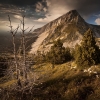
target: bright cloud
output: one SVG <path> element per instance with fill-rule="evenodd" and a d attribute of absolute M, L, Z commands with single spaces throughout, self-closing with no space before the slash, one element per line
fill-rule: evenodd
<path fill-rule="evenodd" d="M 97 18 L 95 21 L 97 25 L 100 25 L 100 18 Z"/>
<path fill-rule="evenodd" d="M 44 8 L 44 12 L 48 12 L 46 13 L 45 14 L 45 18 L 40 18 L 34 21 L 41 22 L 45 23 L 43 22 L 47 23 L 57 18 L 66 13 L 70 10 L 74 9 L 72 6 L 71 8 L 69 4 L 66 4 L 66 0 L 63 0 L 62 2 L 62 0 L 58 2 L 57 0 L 50 0 L 52 1 L 49 0 L 43 0 L 43 3 L 45 1 L 46 7 Z M 41 11 L 43 8 L 44 7 L 42 3 L 38 2 L 36 5 L 36 8 L 37 12 Z"/>
<path fill-rule="evenodd" d="M 15 18 L 20 19 L 22 18 L 22 16 L 16 15 L 14 15 Z"/>
<path fill-rule="evenodd" d="M 47 12 L 43 14 L 45 14 L 45 18 L 43 17 L 39 18 L 36 20 L 34 21 L 40 22 L 44 23 L 43 22 L 47 23 L 55 19 L 71 10 L 76 9 L 81 15 L 84 19 L 88 19 L 91 15 L 93 15 L 99 11 L 100 1 L 98 0 L 97 1 L 96 3 L 94 0 L 87 0 L 89 1 L 85 0 L 74 0 L 76 1 L 70 0 L 42 0 L 42 2 L 39 2 L 35 5 L 37 5 L 36 8 L 38 13 L 40 12 L 44 12 L 42 11 Z M 47 8 L 43 10 L 44 7 L 45 7 Z M 94 23 L 94 21 L 91 22 Z M 85 8 L 84 6 L 85 4 Z"/>

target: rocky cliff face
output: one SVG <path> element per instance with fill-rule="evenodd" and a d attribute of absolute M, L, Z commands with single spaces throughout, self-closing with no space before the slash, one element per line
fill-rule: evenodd
<path fill-rule="evenodd" d="M 44 51 L 48 51 L 52 45 L 54 40 L 61 39 L 63 42 L 63 44 L 66 48 L 67 46 L 71 48 L 73 48 L 78 42 L 79 44 L 83 36 L 84 32 L 86 32 L 90 27 L 93 30 L 95 38 L 96 37 L 100 37 L 100 26 L 92 25 L 85 22 L 85 21 L 79 14 L 76 10 L 72 10 L 62 16 L 54 20 L 42 27 L 35 30 L 33 31 L 39 34 L 37 40 L 32 44 L 32 48 L 30 52 L 31 53 L 33 53 L 37 51 L 37 50 Z"/>

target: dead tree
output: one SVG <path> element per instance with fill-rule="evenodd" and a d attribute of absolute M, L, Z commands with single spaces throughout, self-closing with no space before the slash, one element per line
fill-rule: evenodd
<path fill-rule="evenodd" d="M 21 34 L 22 38 L 22 45 L 23 57 L 23 75 L 26 80 L 27 78 L 26 65 L 26 53 L 25 48 L 26 50 L 25 45 L 25 25 L 24 20 L 25 16 L 21 17 L 23 18 L 21 22 L 22 27 L 22 29 L 20 25 L 20 28 L 22 32 Z"/>
<path fill-rule="evenodd" d="M 25 33 L 26 31 L 29 27 L 25 29 L 25 15 L 22 16 L 22 21 L 20 20 L 21 21 L 20 28 L 22 32 L 21 31 L 21 35 L 22 39 L 21 37 L 22 41 L 21 39 L 22 43 L 22 47 L 23 57 L 22 56 L 23 60 L 23 75 L 25 80 L 27 80 L 27 68 L 28 70 L 26 63 L 26 48 L 27 50 L 26 45 L 27 41 L 26 40 L 26 36 L 25 38 L 26 34 Z M 27 32 L 27 34 L 31 32 L 34 26 Z"/>
<path fill-rule="evenodd" d="M 18 31 L 19 27 L 19 25 L 14 31 L 13 28 L 12 23 L 9 15 L 8 14 L 8 18 L 10 25 L 9 24 L 10 30 L 10 32 L 12 36 L 12 39 L 13 49 L 14 61 L 16 69 L 17 77 L 18 80 L 19 78 L 18 63 L 17 58 L 16 50 L 15 37 Z"/>
<path fill-rule="evenodd" d="M 28 67 L 26 63 L 26 48 L 27 50 L 26 45 L 27 41 L 26 40 L 26 34 L 24 33 L 28 33 L 27 34 L 31 32 L 34 26 L 27 32 L 26 31 L 28 28 L 25 29 L 25 16 L 22 16 L 22 20 L 19 21 L 21 21 L 20 26 L 18 24 L 18 26 L 14 31 L 13 28 L 12 24 L 9 14 L 8 17 L 10 23 L 9 28 L 10 26 L 10 32 L 12 36 L 13 51 L 14 59 L 14 65 L 16 68 L 17 75 L 16 73 L 17 77 L 18 80 L 17 82 L 18 84 L 20 80 L 21 82 L 20 77 L 20 72 L 22 72 L 23 77 L 22 75 L 24 82 L 24 84 L 27 83 L 25 84 L 29 83 L 28 80 L 28 70 L 30 70 L 26 67 Z M 21 45 L 19 48 L 22 48 L 22 53 L 21 51 L 22 55 L 19 54 L 18 55 L 18 51 L 16 49 L 16 45 L 15 41 L 16 35 L 18 32 L 19 26 L 21 31 L 20 34 L 21 32 L 21 38 L 20 36 L 21 41 L 20 39 Z M 20 55 L 21 57 L 18 56 Z"/>

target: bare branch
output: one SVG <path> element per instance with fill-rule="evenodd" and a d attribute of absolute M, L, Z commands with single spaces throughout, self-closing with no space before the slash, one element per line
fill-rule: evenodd
<path fill-rule="evenodd" d="M 29 31 L 28 34 L 32 31 L 35 25 L 33 26 L 32 27 Z"/>
<path fill-rule="evenodd" d="M 32 45 L 30 45 L 24 50 L 26 50 Z"/>
<path fill-rule="evenodd" d="M 18 28 L 17 26 L 15 33 L 13 34 L 16 35 L 17 31 L 18 33 L 19 26 L 18 24 Z"/>
<path fill-rule="evenodd" d="M 19 25 L 18 26 L 13 32 L 14 34 L 17 30 L 18 32 Z"/>
<path fill-rule="evenodd" d="M 26 40 L 25 44 L 26 43 L 33 39 L 33 37 L 37 37 L 35 36 L 33 36 L 27 40 Z"/>
<path fill-rule="evenodd" d="M 13 28 L 10 17 L 8 14 L 8 19 L 10 23 L 10 26 L 9 26 L 11 30 L 10 32 L 13 34 L 13 31 L 12 26 Z"/>
<path fill-rule="evenodd" d="M 20 28 L 22 32 L 24 30 L 21 28 L 21 24 L 20 22 Z"/>
<path fill-rule="evenodd" d="M 29 27 L 24 30 L 25 32 Z"/>
<path fill-rule="evenodd" d="M 19 19 L 19 20 L 21 23 L 22 24 L 23 23 L 22 20 Z"/>

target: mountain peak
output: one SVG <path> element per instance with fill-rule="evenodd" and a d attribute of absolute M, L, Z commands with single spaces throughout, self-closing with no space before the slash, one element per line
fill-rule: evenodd
<path fill-rule="evenodd" d="M 65 17 L 70 17 L 71 16 L 75 17 L 76 16 L 80 16 L 78 12 L 76 11 L 78 10 L 72 10 L 68 12 L 58 18 L 57 19 Z M 56 20 L 56 19 L 55 18 L 55 20 Z"/>
<path fill-rule="evenodd" d="M 70 23 L 75 22 L 75 23 L 84 21 L 84 20 L 79 14 L 77 11 L 78 10 L 72 10 L 63 15 L 54 20 L 49 23 L 48 23 L 42 27 L 35 30 L 34 32 L 37 32 L 42 33 L 43 31 L 47 31 L 48 29 L 49 27 L 49 29 L 55 26 L 58 26 L 59 24 Z"/>
<path fill-rule="evenodd" d="M 85 21 L 80 15 L 77 11 L 78 10 L 72 10 L 70 11 L 56 19 L 47 24 L 35 31 L 35 32 L 39 33 L 38 39 L 36 41 L 32 46 L 31 52 L 33 52 L 38 51 L 36 50 L 43 51 L 41 50 L 45 51 L 49 50 L 53 43 L 53 41 L 57 41 L 55 40 L 60 39 L 63 41 L 63 44 L 66 48 L 67 46 L 73 48 L 78 42 L 79 44 L 82 38 L 84 33 L 90 28 L 93 30 L 94 34 L 94 36 L 98 36 L 100 37 L 99 31 L 100 33 L 99 27 L 94 26 L 89 24 L 86 22 Z M 33 48 L 36 47 L 35 49 Z"/>
<path fill-rule="evenodd" d="M 63 16 L 66 17 L 68 23 L 69 22 L 73 20 L 77 22 L 78 21 L 84 21 L 84 20 L 77 11 L 78 10 L 72 10 L 68 12 Z"/>
<path fill-rule="evenodd" d="M 67 14 L 71 13 L 72 14 L 78 14 L 77 10 L 69 10 L 71 11 L 67 12 Z"/>

